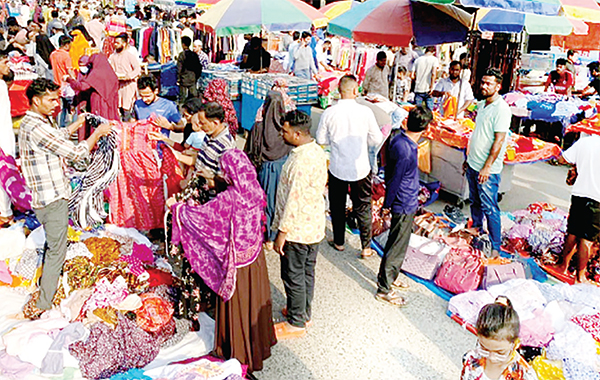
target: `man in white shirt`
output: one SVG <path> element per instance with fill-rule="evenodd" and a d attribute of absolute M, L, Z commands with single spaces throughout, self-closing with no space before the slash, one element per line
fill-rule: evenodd
<path fill-rule="evenodd" d="M 363 84 L 363 90 L 364 94 L 379 94 L 389 100 L 389 84 L 390 70 L 387 64 L 387 56 L 385 52 L 379 50 L 377 57 L 376 64 L 367 71 L 365 77 Z"/>
<path fill-rule="evenodd" d="M 600 235 L 600 172 L 597 166 L 600 161 L 600 136 L 594 135 L 580 138 L 580 139 L 563 153 L 559 163 L 574 165 L 577 171 L 577 176 L 572 191 L 571 204 L 567 226 L 567 235 L 563 251 L 562 257 L 557 264 L 556 270 L 567 275 L 572 257 L 577 253 L 575 283 L 589 283 L 586 269 L 593 250 L 593 245 Z"/>
<path fill-rule="evenodd" d="M 300 44 L 294 51 L 292 67 L 292 70 L 295 76 L 306 79 L 312 79 L 318 72 L 310 45 L 311 39 L 311 35 L 307 32 L 303 32 Z"/>
<path fill-rule="evenodd" d="M 294 57 L 295 51 L 299 48 L 300 44 L 300 32 L 296 31 L 291 35 L 293 40 L 290 44 L 288 48 L 288 56 L 286 68 L 289 72 L 292 72 L 294 68 Z"/>
<path fill-rule="evenodd" d="M 454 61 L 450 63 L 449 70 L 449 78 L 442 78 L 437 84 L 432 94 L 433 97 L 443 97 L 444 100 L 450 97 L 455 97 L 457 100 L 457 108 L 456 117 L 462 117 L 465 111 L 470 105 L 474 103 L 474 98 L 471 86 L 468 81 L 463 80 L 461 73 L 462 69 L 459 61 Z"/>
<path fill-rule="evenodd" d="M 430 94 L 434 84 L 439 65 L 439 61 L 434 55 L 436 50 L 435 46 L 427 47 L 424 55 L 416 59 L 412 71 L 412 75 L 415 82 L 415 87 L 414 91 L 415 95 L 415 104 L 419 105 L 425 103 L 431 110 L 433 107 L 433 101 L 431 98 Z"/>
<path fill-rule="evenodd" d="M 8 156 L 15 156 L 16 148 L 15 136 L 10 111 L 10 101 L 6 82 L 2 79 L 0 79 L 0 149 Z M 8 195 L 2 187 L 0 187 L 0 226 L 7 223 L 13 219 L 13 215 L 11 207 L 11 201 Z M 7 76 L 10 72 L 8 65 L 9 58 L 7 54 L 2 52 L 0 56 L 0 78 Z"/>
<path fill-rule="evenodd" d="M 403 66 L 410 72 L 412 71 L 415 60 L 419 57 L 418 53 L 414 51 L 411 47 L 401 47 L 397 54 L 395 58 L 398 66 Z"/>
<path fill-rule="evenodd" d="M 329 173 L 329 197 L 334 239 L 331 245 L 338 251 L 344 251 L 346 216 L 346 201 L 349 186 L 354 212 L 357 218 L 361 241 L 363 258 L 371 256 L 373 252 L 370 247 L 371 243 L 371 231 L 372 217 L 371 212 L 372 184 L 372 177 L 368 151 L 370 147 L 379 145 L 384 139 L 373 113 L 368 107 L 358 104 L 355 100 L 358 95 L 358 84 L 356 78 L 350 74 L 340 79 L 339 88 L 341 99 L 337 104 L 327 109 L 322 115 L 316 135 L 316 140 L 318 144 L 331 146 Z"/>

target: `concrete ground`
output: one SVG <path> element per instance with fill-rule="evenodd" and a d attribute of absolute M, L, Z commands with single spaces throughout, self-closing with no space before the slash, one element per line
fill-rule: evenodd
<path fill-rule="evenodd" d="M 376 380 L 384 379 L 455 380 L 460 376 L 462 355 L 475 346 L 475 337 L 445 315 L 448 304 L 421 285 L 409 280 L 410 288 L 406 293 L 408 305 L 400 309 L 377 302 L 374 298 L 379 261 L 378 256 L 364 260 L 357 258 L 360 245 L 358 236 L 347 234 L 346 252 L 337 252 L 325 243 L 321 244 L 316 270 L 316 286 L 313 307 L 313 325 L 304 338 L 279 342 L 273 349 L 271 358 L 266 361 L 264 369 L 254 375 L 261 380 L 320 380 L 353 379 Z M 516 167 L 512 190 L 506 194 L 500 207 L 507 212 L 521 209 L 536 201 L 550 202 L 568 211 L 570 190 L 565 183 L 567 168 L 551 166 L 544 163 Z M 279 311 L 285 304 L 285 295 L 279 272 L 280 268 L 278 255 L 270 251 L 267 256 L 274 306 L 274 319 L 283 320 Z M 439 212 L 451 197 L 444 197 L 429 208 Z M 331 239 L 331 225 L 326 233 Z"/>

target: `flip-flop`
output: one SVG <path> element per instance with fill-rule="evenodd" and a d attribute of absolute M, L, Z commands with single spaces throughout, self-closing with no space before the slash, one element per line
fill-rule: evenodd
<path fill-rule="evenodd" d="M 299 338 L 303 337 L 307 335 L 306 329 L 292 330 L 290 329 L 290 325 L 286 322 L 281 322 L 274 325 L 276 337 L 278 340 L 282 340 L 295 338 Z"/>
<path fill-rule="evenodd" d="M 391 293 L 386 294 L 378 293 L 375 295 L 375 299 L 383 303 L 386 303 L 392 306 L 398 307 L 402 307 L 406 306 L 407 302 L 404 298 L 393 291 L 389 292 Z"/>
<path fill-rule="evenodd" d="M 391 285 L 392 288 L 398 290 L 406 290 L 410 288 L 410 285 L 406 282 L 405 282 L 398 278 L 398 279 L 395 280 Z"/>
<path fill-rule="evenodd" d="M 287 307 L 285 307 L 281 309 L 281 314 L 285 317 L 287 318 Z M 306 327 L 311 327 L 313 324 L 312 320 L 307 320 L 305 324 Z"/>
<path fill-rule="evenodd" d="M 371 252 L 367 254 L 363 253 L 366 251 L 361 251 L 360 256 L 360 258 L 365 259 L 374 256 L 375 252 L 373 249 L 369 248 L 368 251 L 369 252 Z"/>
<path fill-rule="evenodd" d="M 334 242 L 335 241 L 328 241 L 328 243 L 331 247 L 340 252 L 344 251 L 345 249 L 345 248 L 343 245 L 340 249 Z"/>

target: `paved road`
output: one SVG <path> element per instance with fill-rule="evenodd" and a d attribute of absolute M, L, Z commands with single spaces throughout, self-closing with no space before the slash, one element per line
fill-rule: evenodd
<path fill-rule="evenodd" d="M 375 301 L 376 276 L 380 260 L 376 257 L 365 260 L 357 258 L 360 245 L 358 236 L 347 235 L 346 252 L 337 252 L 325 244 L 321 245 L 316 271 L 317 280 L 313 312 L 314 324 L 305 338 L 280 342 L 273 348 L 272 357 L 265 362 L 265 368 L 254 375 L 261 380 L 338 380 L 347 379 L 381 380 L 385 379 L 454 380 L 459 378 L 462 355 L 474 346 L 476 338 L 446 316 L 447 303 L 419 284 L 409 280 L 411 287 L 406 293 L 409 304 L 405 308 L 399 309 Z M 532 165 L 522 165 L 516 168 L 512 189 L 504 198 L 500 207 L 507 212 L 523 208 L 535 201 L 551 202 L 567 211 L 569 205 L 570 189 L 565 185 L 566 169 L 540 163 Z M 285 304 L 284 290 L 279 273 L 279 257 L 271 251 L 267 256 L 274 303 L 274 318 L 281 320 L 280 310 Z M 441 210 L 445 203 L 441 201 L 431 206 L 433 210 Z M 330 225 L 327 232 L 331 238 Z"/>

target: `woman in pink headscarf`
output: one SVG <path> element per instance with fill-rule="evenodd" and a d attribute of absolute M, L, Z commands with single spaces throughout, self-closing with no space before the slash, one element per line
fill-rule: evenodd
<path fill-rule="evenodd" d="M 209 288 L 217 294 L 215 346 L 215 354 L 226 359 L 234 358 L 247 365 L 249 373 L 263 369 L 263 361 L 270 356 L 271 348 L 276 342 L 272 319 L 272 305 L 266 260 L 262 248 L 263 238 L 265 195 L 258 182 L 256 171 L 243 151 L 231 148 L 221 156 L 220 163 L 221 173 L 213 180 L 207 180 L 210 186 L 223 189 L 211 200 L 203 204 L 188 200 L 177 202 L 173 199 L 167 201 L 173 215 L 171 245 L 182 245 L 185 256 L 192 268 Z"/>
<path fill-rule="evenodd" d="M 82 56 L 79 61 L 80 73 L 76 79 L 73 75 L 67 79 L 69 83 L 78 96 L 88 101 L 87 111 L 110 120 L 119 120 L 118 105 L 118 92 L 119 84 L 118 79 L 107 59 L 101 52 L 90 56 Z"/>
<path fill-rule="evenodd" d="M 230 97 L 228 82 L 223 79 L 214 79 L 208 84 L 203 97 L 204 102 L 215 102 L 221 105 L 225 112 L 225 121 L 228 125 L 231 136 L 235 138 L 238 128 L 238 122 L 237 115 Z"/>

